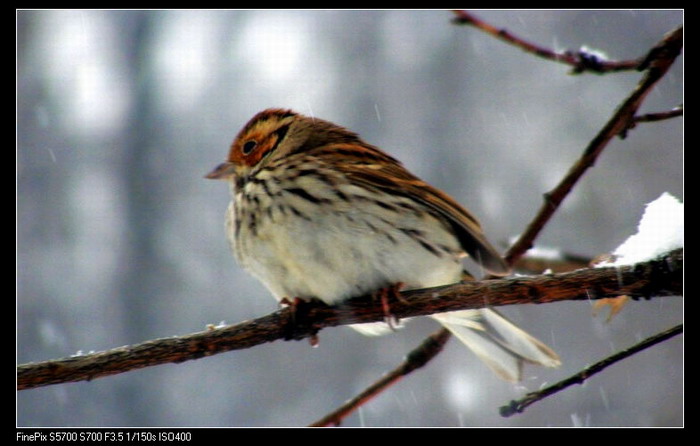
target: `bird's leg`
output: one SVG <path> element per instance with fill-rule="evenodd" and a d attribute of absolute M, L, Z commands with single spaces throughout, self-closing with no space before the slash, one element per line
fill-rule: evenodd
<path fill-rule="evenodd" d="M 296 297 L 290 299 L 284 296 L 279 303 L 290 308 L 290 314 L 289 319 L 285 325 L 284 330 L 284 340 L 299 340 L 304 336 L 297 332 L 299 328 L 310 328 L 312 333 L 309 338 L 309 342 L 312 347 L 316 347 L 319 343 L 319 339 L 317 333 L 319 328 L 314 328 L 309 321 L 309 311 L 313 306 L 313 302 Z"/>
<path fill-rule="evenodd" d="M 398 325 L 398 321 L 396 317 L 391 314 L 390 303 L 392 299 L 405 303 L 405 300 L 401 297 L 400 292 L 401 288 L 405 285 L 401 282 L 382 288 L 373 293 L 372 296 L 375 300 L 379 298 L 385 317 L 385 322 L 389 325 L 390 329 L 395 330 Z"/>

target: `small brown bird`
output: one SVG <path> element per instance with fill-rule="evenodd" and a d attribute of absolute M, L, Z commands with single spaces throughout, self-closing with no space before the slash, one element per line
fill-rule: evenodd
<path fill-rule="evenodd" d="M 284 298 L 319 299 L 329 305 L 402 283 L 405 290 L 456 283 L 463 278 L 462 258 L 469 255 L 492 275 L 508 275 L 509 268 L 485 237 L 477 220 L 452 198 L 413 175 L 396 159 L 364 141 L 356 134 L 330 122 L 283 109 L 268 109 L 257 114 L 241 130 L 231 146 L 227 160 L 208 174 L 207 178 L 229 180 L 233 197 L 226 214 L 226 231 L 234 253 L 239 263 L 262 282 L 279 301 Z M 518 381 L 523 361 L 554 367 L 560 364 L 559 357 L 551 349 L 491 309 L 452 312 L 431 316 L 446 327 L 504 380 Z M 384 323 L 353 325 L 365 334 L 376 333 Z"/>

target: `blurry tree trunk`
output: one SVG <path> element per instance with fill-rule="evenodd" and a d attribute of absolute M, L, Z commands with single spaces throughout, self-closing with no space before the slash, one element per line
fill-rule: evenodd
<path fill-rule="evenodd" d="M 158 129 L 153 127 L 155 111 L 153 77 L 154 70 L 151 55 L 155 29 L 151 12 L 143 10 L 140 14 L 124 17 L 131 32 L 123 38 L 126 69 L 133 71 L 127 74 L 128 78 L 138 80 L 130 90 L 132 106 L 122 140 L 117 143 L 121 149 L 122 158 L 117 166 L 124 189 L 124 224 L 128 231 L 122 254 L 124 258 L 117 263 L 124 266 L 118 283 L 126 339 L 134 340 L 146 338 L 152 335 L 153 320 L 156 310 L 145 296 L 156 295 L 159 285 L 168 282 L 167 271 L 163 266 L 166 262 L 159 258 L 157 247 L 157 231 L 164 216 L 158 213 L 163 209 L 158 204 L 158 179 L 153 169 L 156 161 L 149 159 L 157 153 L 154 149 L 158 143 Z M 148 386 L 144 380 L 138 379 L 124 383 L 125 388 L 118 393 L 119 402 L 118 407 L 133 408 L 126 421 L 130 425 L 151 426 L 156 418 L 151 416 L 154 410 L 153 404 L 162 400 L 154 395 L 158 390 Z"/>

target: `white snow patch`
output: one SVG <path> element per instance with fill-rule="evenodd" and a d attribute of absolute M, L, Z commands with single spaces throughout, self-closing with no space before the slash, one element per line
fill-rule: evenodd
<path fill-rule="evenodd" d="M 613 252 L 616 259 L 613 263 L 603 263 L 597 266 L 603 267 L 629 265 L 650 260 L 658 257 L 668 252 L 683 246 L 684 236 L 684 208 L 683 203 L 665 191 L 660 197 L 647 205 L 638 227 L 637 233 L 631 236 Z"/>
<path fill-rule="evenodd" d="M 526 252 L 526 256 L 533 258 L 538 258 L 550 260 L 560 260 L 564 257 L 562 253 L 558 248 L 543 246 L 534 246 Z M 516 243 L 520 236 L 514 236 L 509 239 L 509 244 L 512 245 Z"/>
<path fill-rule="evenodd" d="M 563 256 L 560 250 L 556 248 L 539 246 L 536 246 L 527 251 L 527 256 L 532 257 L 553 260 L 559 260 L 563 258 Z"/>
<path fill-rule="evenodd" d="M 598 49 L 594 49 L 584 45 L 580 47 L 579 52 L 581 54 L 585 54 L 594 57 L 600 61 L 605 61 L 609 59 L 608 55 L 603 51 Z"/>

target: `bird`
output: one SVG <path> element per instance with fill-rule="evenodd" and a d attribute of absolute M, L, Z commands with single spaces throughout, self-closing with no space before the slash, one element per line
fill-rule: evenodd
<path fill-rule="evenodd" d="M 231 145 L 226 159 L 205 176 L 209 179 L 228 181 L 232 198 L 225 215 L 225 231 L 232 251 L 239 264 L 266 286 L 279 302 L 319 300 L 330 305 L 398 286 L 405 290 L 424 288 L 455 283 L 468 276 L 462 261 L 468 255 L 486 272 L 496 276 L 507 276 L 511 269 L 486 238 L 477 219 L 453 198 L 409 172 L 400 161 L 343 127 L 326 120 L 282 108 L 269 108 L 258 113 L 243 126 Z M 464 310 L 432 315 L 502 379 L 513 382 L 520 381 L 524 362 L 556 368 L 562 362 L 553 350 L 493 309 L 485 308 L 477 310 Z M 389 327 L 383 322 L 350 325 L 364 334 L 383 334 Z"/>

